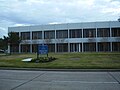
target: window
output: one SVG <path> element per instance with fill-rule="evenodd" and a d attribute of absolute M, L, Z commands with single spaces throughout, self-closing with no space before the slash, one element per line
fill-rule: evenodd
<path fill-rule="evenodd" d="M 112 45 L 113 51 L 117 51 L 120 52 L 120 42 L 113 42 Z"/>
<path fill-rule="evenodd" d="M 35 52 L 33 53 L 37 52 L 37 47 L 38 45 L 37 44 L 33 44 L 32 47 L 32 52 Z"/>
<path fill-rule="evenodd" d="M 11 44 L 10 47 L 10 51 L 13 52 L 19 52 L 19 45 L 15 44 Z"/>
<path fill-rule="evenodd" d="M 56 37 L 57 39 L 62 38 L 68 38 L 68 30 L 59 30 L 57 31 L 56 32 Z"/>
<path fill-rule="evenodd" d="M 96 37 L 96 29 L 83 29 L 83 37 L 86 38 Z"/>
<path fill-rule="evenodd" d="M 120 37 L 120 28 L 112 28 L 112 37 Z"/>
<path fill-rule="evenodd" d="M 100 42 L 102 43 L 98 43 L 98 51 L 104 51 L 105 52 L 106 51 L 110 51 L 110 43 L 106 42 Z"/>
<path fill-rule="evenodd" d="M 110 28 L 98 28 L 97 31 L 97 36 L 100 37 L 110 37 Z"/>
<path fill-rule="evenodd" d="M 80 43 L 70 43 L 70 52 L 81 52 L 82 49 L 81 44 L 82 43 L 78 44 Z"/>
<path fill-rule="evenodd" d="M 24 45 L 21 45 L 21 51 L 26 53 L 29 52 L 30 52 L 30 45 L 26 45 L 28 44 Z"/>
<path fill-rule="evenodd" d="M 55 52 L 55 44 L 48 44 L 48 51 L 51 52 Z"/>
<path fill-rule="evenodd" d="M 30 40 L 30 32 L 22 32 L 21 35 L 21 39 L 24 40 Z"/>
<path fill-rule="evenodd" d="M 85 43 L 83 45 L 84 47 L 84 51 L 93 52 L 91 51 L 96 51 L 96 43 Z"/>
<path fill-rule="evenodd" d="M 61 43 L 57 44 L 57 52 L 68 52 L 68 44 L 64 44 Z"/>
<path fill-rule="evenodd" d="M 47 39 L 55 39 L 55 31 L 45 31 L 44 34 L 44 38 Z"/>
<path fill-rule="evenodd" d="M 32 39 L 42 39 L 42 31 L 34 31 L 36 32 L 32 32 Z"/>
<path fill-rule="evenodd" d="M 80 29 L 71 29 L 69 34 L 70 38 L 81 38 L 82 36 L 82 30 Z"/>

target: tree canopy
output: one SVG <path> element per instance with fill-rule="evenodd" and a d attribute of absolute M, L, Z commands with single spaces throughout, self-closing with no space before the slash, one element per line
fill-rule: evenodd
<path fill-rule="evenodd" d="M 3 36 L 3 38 L 0 38 L 0 49 L 5 49 L 3 50 L 7 49 L 8 44 L 13 45 L 18 44 L 22 41 L 21 40 L 19 36 L 19 33 L 14 32 L 10 32 L 9 34 L 8 32 L 8 36 Z"/>

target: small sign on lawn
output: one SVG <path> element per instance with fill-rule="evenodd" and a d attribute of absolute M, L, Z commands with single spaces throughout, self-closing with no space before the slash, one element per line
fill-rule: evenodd
<path fill-rule="evenodd" d="M 48 54 L 48 46 L 46 45 L 39 45 L 38 48 L 38 53 L 41 54 Z"/>

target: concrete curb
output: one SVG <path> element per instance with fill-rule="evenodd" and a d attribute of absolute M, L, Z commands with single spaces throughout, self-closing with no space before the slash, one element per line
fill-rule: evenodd
<path fill-rule="evenodd" d="M 20 70 L 33 71 L 56 71 L 69 72 L 120 72 L 120 69 L 49 69 L 35 68 L 2 68 L 4 67 L 0 68 L 0 70 Z"/>

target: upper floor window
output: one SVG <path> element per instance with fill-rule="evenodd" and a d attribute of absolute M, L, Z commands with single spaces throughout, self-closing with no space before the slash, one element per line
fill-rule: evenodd
<path fill-rule="evenodd" d="M 120 37 L 120 28 L 112 28 L 112 37 Z"/>
<path fill-rule="evenodd" d="M 96 29 L 83 29 L 83 37 L 86 38 L 96 37 Z"/>
<path fill-rule="evenodd" d="M 32 33 L 32 39 L 42 39 L 42 31 L 35 31 L 33 32 Z"/>
<path fill-rule="evenodd" d="M 21 39 L 24 40 L 30 40 L 30 32 L 21 32 Z"/>
<path fill-rule="evenodd" d="M 81 38 L 82 36 L 82 30 L 80 29 L 71 29 L 69 32 L 70 39 L 71 38 Z"/>
<path fill-rule="evenodd" d="M 98 28 L 97 31 L 97 36 L 100 37 L 110 37 L 110 28 Z"/>
<path fill-rule="evenodd" d="M 44 34 L 44 38 L 47 39 L 55 39 L 55 31 L 45 31 Z"/>
<path fill-rule="evenodd" d="M 68 38 L 68 30 L 59 30 L 57 31 L 56 32 L 56 37 L 57 39 L 62 38 Z"/>

